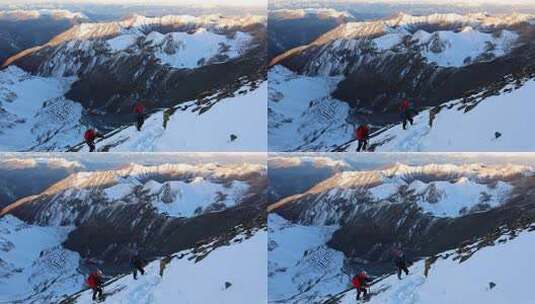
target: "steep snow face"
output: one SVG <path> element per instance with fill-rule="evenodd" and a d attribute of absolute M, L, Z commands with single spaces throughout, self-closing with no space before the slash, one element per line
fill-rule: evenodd
<path fill-rule="evenodd" d="M 533 174 L 533 168 L 529 167 L 511 165 L 490 167 L 478 164 L 468 165 L 440 165 L 410 166 L 399 164 L 390 168 L 382 170 L 364 171 L 348 171 L 337 174 L 313 187 L 305 193 L 288 197 L 272 205 L 269 209 L 275 209 L 287 204 L 303 202 L 308 204 L 306 208 L 300 215 L 300 220 L 304 223 L 320 225 L 335 223 L 340 223 L 343 217 L 351 217 L 375 208 L 381 208 L 387 205 L 396 204 L 407 204 L 415 207 L 422 212 L 437 217 L 457 217 L 478 212 L 483 212 L 502 205 L 511 197 L 514 188 L 513 179 Z"/>
<path fill-rule="evenodd" d="M 239 31 L 235 33 L 233 37 L 228 37 L 210 32 L 205 29 L 200 29 L 192 33 L 169 33 L 164 36 L 156 32 L 149 34 L 146 40 L 152 46 L 156 48 L 155 56 L 164 63 L 177 68 L 187 68 L 191 69 L 217 61 L 236 58 L 243 54 L 252 40 L 252 38 L 249 34 Z"/>
<path fill-rule="evenodd" d="M 205 213 L 217 211 L 237 205 L 243 196 L 249 188 L 248 183 L 237 181 L 233 181 L 226 185 L 212 182 L 201 177 L 196 177 L 191 182 L 171 181 L 162 184 L 152 180 L 144 184 L 142 189 L 155 198 L 151 202 L 160 213 L 176 217 L 190 217 Z M 131 188 L 124 184 L 120 184 L 104 190 L 108 197 L 122 198 L 133 192 Z"/>
<path fill-rule="evenodd" d="M 261 267 L 267 263 L 266 243 L 268 233 L 264 230 L 256 232 L 252 237 L 245 239 L 245 236 L 240 236 L 230 241 L 230 245 L 217 248 L 198 262 L 193 252 L 178 253 L 186 255 L 180 259 L 175 257 L 166 267 L 163 277 L 159 277 L 159 262 L 151 262 L 145 269 L 147 274 L 139 276 L 138 280 L 134 280 L 130 275 L 123 277 L 104 287 L 104 293 L 108 295 L 103 303 L 224 303 L 232 304 L 241 303 L 266 303 L 267 295 L 267 274 L 266 267 Z M 75 298 L 72 303 L 85 304 L 92 304 L 91 292 L 85 291 Z M 237 239 L 243 239 L 240 243 Z"/>
<path fill-rule="evenodd" d="M 269 235 L 268 247 L 269 303 L 315 303 L 317 299 L 344 289 L 349 278 L 343 274 L 342 269 L 344 257 L 343 253 L 333 250 L 325 245 L 338 226 L 303 226 L 290 223 L 283 218 L 275 214 L 270 214 L 268 219 Z"/>
<path fill-rule="evenodd" d="M 485 61 L 484 55 L 489 59 L 502 56 L 507 54 L 518 38 L 518 34 L 508 30 L 504 30 L 496 34 L 483 33 L 471 27 L 465 27 L 461 32 L 443 31 L 438 31 L 432 34 L 420 30 L 414 34 L 413 39 L 418 41 L 421 46 L 421 52 L 427 61 L 435 63 L 440 66 L 449 67 L 460 67 L 475 62 Z"/>
<path fill-rule="evenodd" d="M 130 33 L 122 34 L 106 41 L 111 51 L 116 53 L 128 50 L 137 52 L 139 43 L 145 44 L 152 49 L 156 58 L 163 64 L 176 68 L 184 68 L 191 69 L 212 63 L 217 63 L 238 57 L 244 54 L 252 40 L 252 36 L 244 32 L 238 31 L 231 37 L 211 32 L 203 28 L 201 28 L 192 33 L 175 32 L 164 34 L 154 31 L 146 35 L 142 33 L 132 34 Z"/>
<path fill-rule="evenodd" d="M 62 248 L 61 244 L 66 238 L 71 229 L 67 227 L 45 227 L 29 225 L 12 216 L 8 215 L 0 218 L 0 303 L 57 303 L 62 295 L 76 292 L 84 282 L 83 276 L 79 274 L 78 267 L 80 256 L 76 253 Z"/>
<path fill-rule="evenodd" d="M 511 192 L 512 188 L 510 184 L 500 181 L 493 185 L 484 185 L 475 183 L 467 178 L 463 177 L 454 182 L 446 181 L 441 181 L 426 183 L 416 180 L 409 185 L 409 189 L 414 190 L 418 196 L 418 204 L 423 212 L 429 213 L 438 217 L 453 217 L 476 211 L 480 209 L 484 210 L 496 207 L 502 204 Z"/>
<path fill-rule="evenodd" d="M 535 250 L 533 246 L 535 239 L 535 232 L 522 232 L 512 240 L 509 236 L 504 236 L 491 247 L 483 247 L 466 260 L 455 258 L 455 252 L 449 252 L 441 255 L 449 257 L 439 259 L 432 264 L 428 277 L 424 277 L 424 261 L 418 262 L 410 268 L 410 275 L 400 280 L 393 275 L 372 286 L 371 290 L 373 294 L 368 302 L 372 304 L 413 304 L 434 303 L 438 304 L 455 303 L 487 303 L 491 304 L 506 303 L 533 303 L 530 278 L 535 271 L 535 266 L 531 261 Z M 348 304 L 355 303 L 355 291 L 350 291 L 338 303 Z M 490 287 L 492 282 L 495 287 Z"/>
<path fill-rule="evenodd" d="M 431 110 L 423 111 L 414 118 L 415 125 L 409 126 L 408 130 L 402 130 L 401 125 L 394 126 L 371 140 L 370 143 L 381 143 L 375 150 L 380 151 L 439 151 L 443 152 L 464 151 L 535 151 L 535 142 L 531 140 L 529 132 L 534 126 L 532 114 L 535 110 L 535 105 L 531 101 L 535 93 L 535 80 L 528 80 L 521 88 L 513 89 L 511 85 L 503 89 L 500 94 L 485 98 L 468 111 L 461 101 L 457 100 L 447 103 L 437 114 L 432 114 Z M 431 115 L 435 116 L 430 127 L 429 123 Z M 349 149 L 356 149 L 356 142 Z M 499 136 L 497 138 L 495 132 L 499 132 Z"/>
<path fill-rule="evenodd" d="M 14 66 L 0 71 L 0 150 L 4 151 L 51 150 L 59 150 L 74 142 L 78 142 L 82 135 L 84 128 L 80 121 L 82 114 L 82 108 L 78 103 L 65 99 L 63 95 L 68 89 L 73 80 L 72 78 L 46 78 L 33 76 Z"/>
<path fill-rule="evenodd" d="M 97 142 L 97 149 L 104 147 L 111 151 L 159 151 L 163 152 L 190 151 L 242 151 L 259 152 L 267 150 L 267 107 L 266 103 L 268 90 L 266 80 L 256 87 L 246 86 L 242 87 L 234 97 L 226 97 L 213 103 L 203 104 L 193 101 L 180 105 L 170 117 L 166 128 L 163 127 L 164 111 L 158 111 L 147 118 L 140 133 L 133 125 L 102 141 Z M 89 149 L 84 146 L 82 152 Z"/>
<path fill-rule="evenodd" d="M 353 128 L 345 122 L 349 112 L 349 104 L 330 98 L 330 94 L 342 78 L 318 77 L 307 77 L 298 75 L 281 66 L 277 65 L 269 71 L 269 96 L 268 107 L 269 125 L 268 129 L 269 135 L 269 151 L 314 151 L 323 150 L 335 145 L 341 141 L 351 139 Z"/>

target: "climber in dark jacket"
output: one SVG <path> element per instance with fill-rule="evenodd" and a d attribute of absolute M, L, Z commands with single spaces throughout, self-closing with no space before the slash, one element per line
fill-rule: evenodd
<path fill-rule="evenodd" d="M 409 101 L 406 99 L 404 100 L 403 100 L 400 106 L 400 114 L 403 121 L 403 128 L 405 131 L 408 121 L 412 126 L 414 122 L 412 116 L 412 110 L 411 110 Z"/>
<path fill-rule="evenodd" d="M 403 252 L 400 248 L 394 248 L 393 250 L 394 260 L 397 270 L 398 279 L 401 279 L 402 270 L 407 276 L 409 274 L 409 270 L 408 270 L 406 258 Z"/>
<path fill-rule="evenodd" d="M 141 102 L 137 102 L 134 106 L 133 110 L 136 115 L 136 127 L 138 131 L 141 131 L 141 128 L 144 123 L 144 116 L 145 108 Z"/>
<path fill-rule="evenodd" d="M 146 261 L 141 258 L 138 254 L 135 255 L 131 257 L 130 263 L 133 269 L 133 276 L 134 280 L 137 280 L 137 274 L 138 270 L 143 276 L 145 274 L 144 267 L 146 265 Z"/>

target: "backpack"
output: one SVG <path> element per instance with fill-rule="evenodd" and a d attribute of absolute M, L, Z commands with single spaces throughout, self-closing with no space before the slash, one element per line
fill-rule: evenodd
<path fill-rule="evenodd" d="M 86 285 L 90 287 L 91 288 L 95 288 L 97 286 L 97 282 L 96 275 L 95 273 L 91 273 L 86 280 Z"/>
<path fill-rule="evenodd" d="M 95 137 L 95 132 L 91 129 L 90 129 L 86 131 L 84 135 L 85 140 L 93 140 Z"/>

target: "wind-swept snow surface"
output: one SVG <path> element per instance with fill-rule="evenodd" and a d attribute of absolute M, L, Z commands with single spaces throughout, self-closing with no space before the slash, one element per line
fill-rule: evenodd
<path fill-rule="evenodd" d="M 64 249 L 61 244 L 66 238 L 71 229 L 67 227 L 44 227 L 33 225 L 29 225 L 10 215 L 6 215 L 0 219 L 0 303 L 56 303 L 63 294 L 69 294 L 79 290 L 85 278 L 78 272 L 79 257 L 77 253 Z"/>
<path fill-rule="evenodd" d="M 80 121 L 82 114 L 82 106 L 63 97 L 73 80 L 68 78 L 48 78 L 31 75 L 16 67 L 12 66 L 0 72 L 0 151 L 54 150 L 60 150 L 73 142 L 77 142 L 82 137 L 83 131 Z"/>
<path fill-rule="evenodd" d="M 518 38 L 517 34 L 511 31 L 504 30 L 499 35 L 495 35 L 478 31 L 469 26 L 464 28 L 460 32 L 446 31 L 438 31 L 432 34 L 427 33 L 423 30 L 420 30 L 414 34 L 413 39 L 422 45 L 422 55 L 430 62 L 436 63 L 437 65 L 447 67 L 461 67 L 481 58 L 483 54 L 487 54 L 493 58 L 502 56 L 508 53 Z"/>
<path fill-rule="evenodd" d="M 530 80 L 521 87 L 509 93 L 503 91 L 498 95 L 488 97 L 484 99 L 467 112 L 462 103 L 457 100 L 446 104 L 435 116 L 430 128 L 429 123 L 431 110 L 423 111 L 414 118 L 415 125 L 409 126 L 407 130 L 403 130 L 401 125 L 394 126 L 378 136 L 371 139 L 371 143 L 382 143 L 375 150 L 380 151 L 417 151 L 421 152 L 486 151 L 535 151 L 535 143 L 532 139 L 531 132 L 535 126 L 532 113 L 535 113 L 535 103 L 532 102 L 535 95 L 535 80 Z M 355 142 L 348 150 L 356 149 Z M 501 135 L 496 139 L 496 131 Z"/>
<path fill-rule="evenodd" d="M 138 276 L 138 280 L 134 280 L 130 274 L 104 287 L 104 293 L 108 294 L 104 302 L 109 304 L 150 303 L 160 304 L 167 303 L 188 303 L 195 304 L 206 303 L 237 304 L 266 303 L 267 295 L 267 270 L 265 266 L 267 262 L 266 244 L 267 240 L 267 233 L 264 229 L 255 233 L 251 238 L 245 239 L 245 236 L 239 236 L 231 241 L 229 245 L 216 248 L 200 261 L 196 261 L 195 254 L 191 252 L 184 252 L 185 256 L 180 259 L 176 256 L 166 268 L 163 277 L 159 277 L 159 261 L 152 262 L 145 269 L 147 274 Z M 85 291 L 71 303 L 84 304 L 92 304 L 91 291 Z M 178 256 L 184 254 L 179 252 Z"/>
<path fill-rule="evenodd" d="M 108 40 L 106 42 L 112 52 L 120 52 L 129 49 L 137 49 L 139 40 L 144 40 L 148 46 L 154 48 L 155 57 L 159 59 L 163 63 L 175 68 L 184 68 L 191 69 L 199 67 L 218 59 L 233 59 L 243 54 L 248 48 L 252 38 L 249 34 L 238 31 L 231 37 L 211 32 L 203 28 L 201 28 L 192 33 L 182 32 L 175 32 L 164 34 L 154 31 L 145 36 L 143 33 L 131 34 L 123 34 Z"/>
<path fill-rule="evenodd" d="M 337 77 L 308 77 L 295 74 L 282 66 L 278 65 L 271 69 L 269 73 L 269 147 L 270 151 L 312 151 L 323 150 L 327 147 L 333 146 L 342 141 L 351 139 L 353 128 L 346 121 L 350 109 L 348 104 L 331 98 L 330 94 L 341 79 Z"/>
<path fill-rule="evenodd" d="M 532 261 L 535 253 L 535 232 L 522 232 L 512 240 L 509 236 L 502 236 L 499 241 L 489 247 L 483 247 L 461 263 L 453 251 L 447 259 L 439 258 L 431 267 L 428 278 L 423 275 L 425 262 L 421 261 L 410 267 L 411 274 L 400 281 L 394 274 L 371 287 L 371 291 L 377 293 L 366 303 L 375 304 L 419 304 L 482 303 L 491 304 L 514 303 L 523 303 L 528 304 L 535 303 L 532 290 L 532 278 L 535 271 L 535 265 Z M 355 303 L 355 291 L 350 291 L 337 303 L 346 304 Z"/>
<path fill-rule="evenodd" d="M 266 110 L 267 90 L 267 82 L 265 81 L 255 89 L 246 86 L 241 89 L 242 93 L 233 97 L 229 97 L 219 100 L 204 112 L 193 101 L 182 105 L 172 114 L 165 130 L 163 126 L 163 111 L 156 112 L 147 118 L 140 133 L 135 126 L 131 126 L 104 140 L 97 143 L 97 148 L 108 145 L 110 151 L 160 151 L 164 152 L 181 151 L 254 151 L 260 152 L 267 150 L 267 115 Z M 233 141 L 231 135 L 237 136 Z M 85 146 L 84 151 L 89 150 Z"/>
<path fill-rule="evenodd" d="M 269 272 L 269 303 L 309 303 L 318 297 L 324 296 L 344 288 L 348 278 L 341 271 L 344 257 L 343 253 L 333 250 L 325 245 L 337 228 L 337 226 L 305 226 L 294 224 L 275 214 L 270 214 L 268 219 L 269 233 L 269 240 L 268 244 L 269 256 L 268 268 Z"/>

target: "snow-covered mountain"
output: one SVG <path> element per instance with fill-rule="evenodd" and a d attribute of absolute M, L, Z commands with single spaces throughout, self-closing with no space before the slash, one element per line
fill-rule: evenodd
<path fill-rule="evenodd" d="M 172 303 L 177 301 L 188 303 L 266 303 L 267 295 L 267 277 L 266 268 L 258 265 L 265 265 L 267 261 L 267 256 L 265 248 L 267 240 L 267 232 L 263 229 L 247 233 L 239 234 L 225 245 L 215 244 L 209 244 L 199 248 L 178 252 L 167 266 L 162 277 L 159 276 L 159 262 L 155 261 L 146 266 L 146 274 L 135 280 L 129 275 L 112 278 L 104 287 L 104 294 L 106 298 L 102 303 L 140 303 L 144 302 L 157 303 Z M 61 303 L 94 303 L 91 299 L 91 292 L 87 290 L 67 297 Z"/>
<path fill-rule="evenodd" d="M 336 229 L 336 226 L 306 226 L 294 224 L 275 214 L 271 214 L 268 218 L 269 239 L 268 244 L 269 303 L 314 303 L 314 300 L 335 293 L 345 287 L 348 278 L 342 271 L 344 257 L 343 253 L 329 248 L 326 244 Z"/>
<path fill-rule="evenodd" d="M 481 165 L 441 165 L 409 166 L 402 164 L 398 164 L 390 168 L 382 170 L 364 171 L 347 171 L 341 172 L 319 183 L 304 193 L 288 197 L 271 206 L 271 210 L 296 203 L 307 205 L 305 209 L 299 216 L 303 222 L 316 225 L 339 223 L 342 217 L 355 215 L 368 209 L 381 208 L 389 204 L 401 204 L 414 205 L 421 212 L 437 217 L 456 217 L 491 209 L 505 203 L 512 193 L 513 186 L 509 181 L 515 178 L 522 178 L 527 175 L 533 175 L 533 168 L 520 166 L 488 167 Z M 349 214 L 345 213 L 348 207 L 352 208 Z"/>
<path fill-rule="evenodd" d="M 69 147 L 70 143 L 77 142 L 82 138 L 85 127 L 82 121 L 83 106 L 64 97 L 74 79 L 70 78 L 57 78 L 34 76 L 13 65 L 0 72 L 0 105 L 2 121 L 0 125 L 0 145 L 4 151 L 55 150 L 63 150 Z"/>
<path fill-rule="evenodd" d="M 336 10 L 327 8 L 308 8 L 306 9 L 288 9 L 270 10 L 268 14 L 269 25 L 268 28 L 268 56 L 269 60 L 293 48 L 310 43 L 319 36 L 333 29 L 341 24 L 351 21 L 356 21 L 349 12 Z"/>
<path fill-rule="evenodd" d="M 269 151 L 320 151 L 328 147 L 334 146 L 352 138 L 353 128 L 347 121 L 350 109 L 348 104 L 332 98 L 330 94 L 340 80 L 338 77 L 314 77 L 300 76 L 281 66 L 276 66 L 269 71 L 268 131 Z"/>
<path fill-rule="evenodd" d="M 461 99 L 451 101 L 439 106 L 420 112 L 415 118 L 415 125 L 403 131 L 401 125 L 395 125 L 383 130 L 370 141 L 375 151 L 531 151 L 535 149 L 534 144 L 525 133 L 533 127 L 532 118 L 529 113 L 533 112 L 533 106 L 530 101 L 535 93 L 534 70 L 527 70 L 522 74 L 516 74 L 506 78 L 479 92 Z M 344 148 L 349 151 L 353 151 L 357 148 L 354 143 Z"/>
<path fill-rule="evenodd" d="M 80 150 L 84 129 L 92 127 L 106 134 L 107 142 L 104 150 L 152 151 L 157 150 L 173 151 L 194 149 L 208 151 L 233 150 L 266 151 L 265 112 L 266 77 L 265 70 L 265 17 L 255 16 L 240 17 L 204 16 L 169 16 L 149 18 L 137 15 L 125 20 L 105 23 L 84 23 L 74 26 L 43 45 L 23 51 L 6 61 L 4 70 L 0 71 L 0 92 L 4 91 L 0 104 L 7 122 L 0 129 L 5 136 L 0 142 L 4 150 L 17 151 L 35 150 L 48 151 Z M 134 115 L 131 108 L 136 101 L 142 101 L 147 111 L 148 122 L 144 133 L 133 135 Z M 172 113 L 167 131 L 162 128 L 163 112 L 166 108 Z M 213 124 L 218 124 L 218 135 L 214 135 Z M 38 85 L 37 89 L 27 90 L 28 86 Z M 240 115 L 246 110 L 253 115 Z"/>
<path fill-rule="evenodd" d="M 171 164 L 153 166 L 130 165 L 122 169 L 77 172 L 50 186 L 44 192 L 19 199 L 1 210 L 1 215 L 11 214 L 31 224 L 50 226 L 76 226 L 66 242 L 69 249 L 106 261 L 109 268 L 121 265 L 110 261 L 124 259 L 130 246 L 141 246 L 141 241 L 147 255 L 153 256 L 165 251 L 176 250 L 194 244 L 194 240 L 184 232 L 189 231 L 199 238 L 205 238 L 222 233 L 238 224 L 252 220 L 265 208 L 266 201 L 265 192 L 266 175 L 265 166 L 252 164 L 234 165 L 207 164 L 203 165 Z M 207 225 L 206 229 L 195 232 L 200 223 Z M 96 240 L 90 243 L 82 241 L 89 238 Z M 106 230 L 115 232 L 102 234 Z"/>
<path fill-rule="evenodd" d="M 408 166 L 401 163 L 385 169 L 340 172 L 320 182 L 305 192 L 289 196 L 271 205 L 268 210 L 281 215 L 294 223 L 309 225 L 341 225 L 340 229 L 336 231 L 329 243 L 331 247 L 343 251 L 346 255 L 357 256 L 363 260 L 378 262 L 388 258 L 388 250 L 396 239 L 403 239 L 416 255 L 448 249 L 467 239 L 479 236 L 493 229 L 494 225 L 501 222 L 509 222 L 524 213 L 532 213 L 534 207 L 531 201 L 531 192 L 525 190 L 533 181 L 533 168 L 517 165 L 500 165 L 492 166 L 477 164 Z M 355 243 L 359 243 L 357 251 L 353 252 Z"/>
<path fill-rule="evenodd" d="M 532 297 L 529 291 L 529 278 L 534 270 L 530 262 L 530 256 L 534 253 L 532 244 L 535 240 L 534 225 L 521 224 L 508 229 L 504 227 L 472 244 L 453 250 L 441 253 L 429 258 L 432 262 L 427 277 L 425 275 L 425 260 L 420 260 L 410 267 L 410 274 L 401 281 L 394 275 L 389 276 L 370 287 L 372 295 L 367 302 L 384 304 L 397 303 L 438 303 L 469 302 L 502 303 L 511 301 L 517 303 L 532 303 Z M 355 292 L 351 290 L 332 297 L 326 297 L 318 303 L 355 303 Z M 516 279 L 510 281 L 511 276 Z"/>
<path fill-rule="evenodd" d="M 155 166 L 143 166 L 133 164 L 124 169 L 75 173 L 49 187 L 44 192 L 17 200 L 2 210 L 0 215 L 13 213 L 30 221 L 45 225 L 69 225 L 83 222 L 93 215 L 130 205 L 136 206 L 143 202 L 157 214 L 173 217 L 190 217 L 210 212 L 217 212 L 239 204 L 248 198 L 264 177 L 265 166 L 248 164 L 224 167 L 213 164 L 198 166 L 183 164 L 170 164 Z"/>
<path fill-rule="evenodd" d="M 68 29 L 72 26 L 84 22 L 88 22 L 89 18 L 82 13 L 78 12 L 72 12 L 67 10 L 55 9 L 19 10 L 0 10 L 0 64 L 2 64 L 6 59 L 15 54 L 26 49 L 40 45 L 45 43 L 55 36 Z"/>
<path fill-rule="evenodd" d="M 84 303 L 91 300 L 84 284 L 84 276 L 96 268 L 102 269 L 108 276 L 105 291 L 109 302 L 149 299 L 155 303 L 169 303 L 170 297 L 198 303 L 211 298 L 220 298 L 225 303 L 235 303 L 239 297 L 266 299 L 265 269 L 252 266 L 267 262 L 265 248 L 266 166 L 247 163 L 233 164 L 205 163 L 207 164 L 171 164 L 155 165 L 130 164 L 117 169 L 87 171 L 81 170 L 51 185 L 44 191 L 18 200 L 0 211 L 0 265 L 4 266 L 0 272 L 0 285 L 8 291 L 1 293 L 0 301 L 24 303 L 59 303 Z M 137 252 L 150 262 L 147 273 L 139 282 L 123 275 L 130 273 L 129 259 L 133 252 Z M 163 280 L 158 275 L 159 259 L 167 254 L 175 257 L 167 269 Z M 191 286 L 200 286 L 198 279 L 207 280 L 204 292 L 196 292 Z M 189 281 L 192 285 L 185 284 L 177 291 L 176 282 Z M 234 258 L 244 253 L 243 259 Z"/>
<path fill-rule="evenodd" d="M 515 288 L 500 278 L 514 276 L 516 261 L 525 261 L 533 251 L 526 246 L 531 242 L 535 212 L 531 188 L 534 181 L 533 168 L 521 165 L 486 165 L 476 164 L 454 165 L 449 164 L 413 166 L 398 164 L 384 169 L 341 172 L 319 183 L 304 193 L 289 196 L 270 206 L 269 225 L 269 290 L 271 303 L 355 303 L 355 293 L 350 286 L 353 275 L 362 270 L 379 277 L 372 286 L 372 303 L 428 303 L 444 292 L 449 293 L 440 304 L 462 301 L 467 293 L 455 293 L 462 286 L 470 289 L 470 299 L 496 297 L 492 303 L 500 303 Z M 400 280 L 392 274 L 392 248 L 401 245 L 409 259 L 418 261 L 410 268 L 411 275 Z M 431 269 L 427 280 L 423 274 L 425 258 L 431 259 Z M 523 303 L 530 296 L 519 286 L 517 301 Z M 450 286 L 444 282 L 455 281 L 459 275 L 459 286 Z M 508 260 L 503 265 L 497 261 Z"/>
<path fill-rule="evenodd" d="M 118 132 L 114 131 L 104 140 L 97 140 L 97 149 L 108 151 L 166 151 L 170 152 L 177 151 L 267 151 L 267 144 L 267 81 L 241 86 L 234 95 L 218 94 L 195 101 L 186 102 L 174 108 L 166 127 L 163 128 L 164 110 L 156 111 L 146 121 L 140 133 L 135 126 L 129 126 L 125 128 L 119 128 Z M 72 150 L 89 151 L 88 147 L 84 143 L 71 148 Z"/>
<path fill-rule="evenodd" d="M 89 18 L 84 14 L 80 12 L 72 12 L 68 10 L 60 9 L 47 9 L 25 10 L 17 9 L 15 10 L 8 10 L 0 11 L 0 20 L 8 20 L 17 21 L 33 19 L 37 19 L 41 18 L 48 17 L 55 19 L 71 19 L 88 20 Z"/>
<path fill-rule="evenodd" d="M 126 20 L 106 23 L 82 23 L 55 37 L 46 44 L 20 53 L 7 60 L 5 65 L 16 63 L 20 65 L 25 65 L 24 58 L 35 56 L 42 56 L 46 58 L 32 71 L 45 75 L 64 76 L 79 75 L 100 65 L 104 61 L 109 64 L 118 63 L 124 53 L 139 56 L 145 53 L 152 53 L 154 60 L 174 68 L 182 68 L 191 69 L 214 63 L 221 63 L 244 54 L 247 50 L 254 46 L 259 41 L 253 41 L 252 28 L 262 25 L 265 21 L 260 17 L 254 16 L 239 18 L 226 18 L 214 15 L 197 17 L 189 16 L 168 16 L 149 18 L 142 16 L 136 15 Z M 98 57 L 90 60 L 89 56 Z"/>
<path fill-rule="evenodd" d="M 518 14 L 503 16 L 489 16 L 482 14 L 459 15 L 455 14 L 437 14 L 426 16 L 413 16 L 402 13 L 392 19 L 363 22 L 348 22 L 321 36 L 309 45 L 302 46 L 288 52 L 273 60 L 273 64 L 283 63 L 287 64 L 308 75 L 346 75 L 357 69 L 363 64 L 381 56 L 386 57 L 400 53 L 410 53 L 414 52 L 413 57 L 419 56 L 425 62 L 443 67 L 458 67 L 484 61 L 488 61 L 507 54 L 517 45 L 519 36 L 513 29 L 526 24 L 531 25 L 535 16 Z M 292 65 L 292 57 L 306 56 L 308 60 L 301 66 Z"/>
<path fill-rule="evenodd" d="M 73 227 L 45 227 L 27 224 L 13 216 L 9 215 L 0 218 L 0 279 L 0 303 L 33 303 L 58 302 L 62 295 L 76 292 L 84 282 L 84 277 L 79 271 L 80 256 L 75 252 L 63 248 L 62 244 Z"/>
<path fill-rule="evenodd" d="M 312 43 L 298 47 L 279 56 L 272 61 L 270 76 L 276 79 L 273 91 L 269 96 L 270 117 L 275 123 L 270 126 L 270 149 L 274 151 L 343 151 L 349 148 L 345 145 L 351 138 L 354 127 L 363 122 L 370 124 L 373 132 L 400 123 L 398 108 L 402 99 L 409 99 L 414 111 L 424 111 L 432 107 L 444 106 L 462 99 L 486 98 L 492 95 L 481 91 L 496 92 L 495 86 L 505 90 L 524 85 L 532 76 L 532 60 L 535 56 L 533 41 L 534 17 L 526 14 L 488 15 L 479 13 L 463 15 L 453 14 L 436 14 L 424 16 L 398 15 L 389 19 L 360 22 L 348 22 L 319 37 Z M 346 101 L 348 108 L 332 114 L 324 125 L 336 125 L 335 130 L 317 127 L 317 123 L 295 123 L 296 127 L 291 127 L 294 122 L 313 115 L 315 121 L 325 121 L 312 114 L 319 103 L 323 105 L 341 104 Z M 282 120 L 290 126 L 287 134 L 278 135 Z M 519 146 L 509 143 L 501 148 L 495 148 L 490 150 L 515 150 Z M 277 101 L 300 91 L 300 96 L 284 103 Z M 452 143 L 449 151 L 464 151 L 463 146 Z M 280 85 L 282 79 L 293 82 L 291 87 Z M 524 119 L 510 123 L 525 126 Z M 316 84 L 317 93 L 310 89 L 313 80 Z M 485 132 L 493 134 L 497 131 L 486 128 Z M 419 150 L 410 142 L 411 148 L 400 149 Z M 483 151 L 486 147 L 478 146 L 474 150 Z M 294 73 L 286 72 L 281 65 Z M 519 103 L 518 108 L 526 108 Z M 432 140 L 440 140 L 436 135 Z M 419 128 L 419 134 L 425 132 Z M 504 82 L 511 86 L 506 88 Z"/>
<path fill-rule="evenodd" d="M 39 193 L 45 190 L 52 183 L 62 180 L 71 174 L 85 169 L 83 165 L 76 161 L 71 161 L 60 158 L 44 158 L 24 159 L 4 157 L 0 160 L 0 209 L 19 199 L 30 195 Z M 33 180 L 29 184 L 27 180 Z"/>

